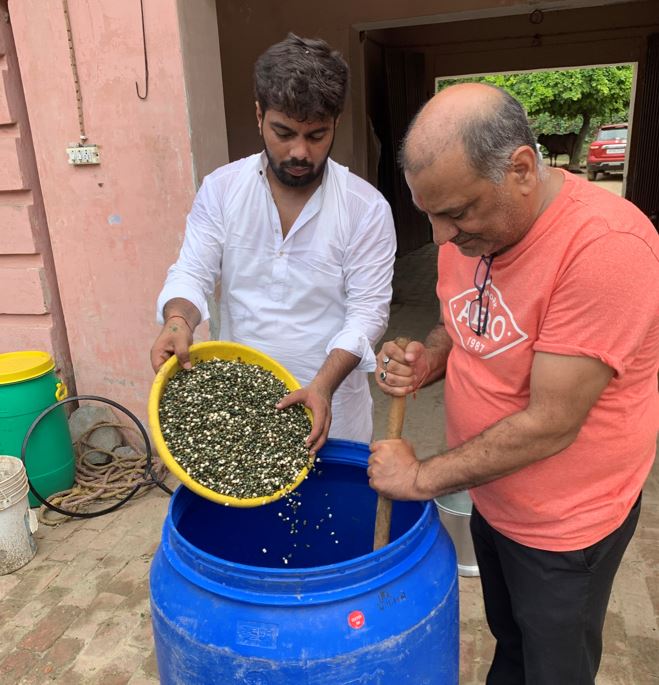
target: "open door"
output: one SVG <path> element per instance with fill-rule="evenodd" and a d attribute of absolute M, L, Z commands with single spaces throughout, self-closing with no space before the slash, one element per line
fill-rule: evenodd
<path fill-rule="evenodd" d="M 386 113 L 386 124 L 378 131 L 381 137 L 382 151 L 379 169 L 379 187 L 391 205 L 396 227 L 399 257 L 430 242 L 432 238 L 430 225 L 426 217 L 415 209 L 403 174 L 399 167 L 397 160 L 400 145 L 409 124 L 418 110 L 425 101 L 424 92 L 424 55 L 410 51 L 388 48 L 384 49 L 384 94 Z"/>
<path fill-rule="evenodd" d="M 659 231 L 659 58 L 659 34 L 653 34 L 648 37 L 647 55 L 643 68 L 643 74 L 639 73 L 635 111 L 632 132 L 634 147 L 631 155 L 627 184 L 627 198 L 641 209 L 651 220 Z"/>

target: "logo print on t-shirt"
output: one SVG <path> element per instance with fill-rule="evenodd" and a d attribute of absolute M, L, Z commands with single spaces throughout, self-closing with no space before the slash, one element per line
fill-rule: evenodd
<path fill-rule="evenodd" d="M 490 358 L 502 353 L 527 339 L 528 335 L 519 328 L 510 310 L 504 302 L 501 292 L 490 281 L 489 286 L 489 311 L 487 327 L 485 333 L 481 336 L 477 336 L 471 329 L 469 325 L 469 315 L 470 303 L 477 297 L 478 293 L 476 289 L 472 288 L 457 295 L 450 300 L 448 304 L 453 325 L 465 350 L 471 351 L 485 359 Z M 478 317 L 478 307 L 472 307 L 472 317 Z M 475 319 L 470 323 L 476 328 L 477 320 Z"/>

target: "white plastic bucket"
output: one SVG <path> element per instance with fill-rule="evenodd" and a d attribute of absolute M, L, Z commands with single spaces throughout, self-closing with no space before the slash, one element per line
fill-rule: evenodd
<path fill-rule="evenodd" d="M 28 496 L 29 488 L 25 468 L 21 460 L 15 457 L 0 455 L 0 575 L 8 574 L 20 568 L 26 564 L 35 556 L 37 548 L 32 534 L 37 530 L 37 520 L 34 514 L 28 507 Z"/>
<path fill-rule="evenodd" d="M 473 505 L 468 490 L 439 497 L 435 500 L 442 523 L 453 541 L 456 551 L 458 563 L 458 575 L 463 576 L 478 576 L 479 572 L 470 531 L 470 519 Z"/>

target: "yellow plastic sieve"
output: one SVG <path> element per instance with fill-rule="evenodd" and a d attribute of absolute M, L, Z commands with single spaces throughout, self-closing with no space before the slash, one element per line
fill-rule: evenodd
<path fill-rule="evenodd" d="M 236 498 L 213 491 L 192 478 L 177 462 L 169 450 L 161 431 L 159 416 L 159 405 L 168 382 L 181 368 L 177 358 L 173 356 L 162 365 L 153 382 L 148 401 L 148 416 L 152 439 L 157 452 L 167 467 L 186 487 L 205 498 L 225 505 L 244 508 L 260 506 L 277 500 L 297 487 L 305 478 L 313 463 L 313 455 L 309 456 L 308 464 L 301 470 L 294 482 L 268 496 L 253 498 Z M 244 362 L 258 365 L 267 370 L 284 383 L 287 389 L 291 392 L 301 387 L 299 383 L 289 371 L 275 360 L 254 348 L 237 343 L 222 341 L 210 341 L 194 344 L 190 348 L 190 360 L 193 366 L 199 362 L 215 359 L 234 360 L 239 359 Z M 304 408 L 311 422 L 313 421 L 312 412 Z"/>

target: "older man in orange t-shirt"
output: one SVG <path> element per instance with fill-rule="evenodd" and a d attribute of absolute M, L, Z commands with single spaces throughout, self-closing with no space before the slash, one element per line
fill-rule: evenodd
<path fill-rule="evenodd" d="M 638 520 L 642 487 L 654 461 L 659 413 L 657 374 L 659 363 L 659 236 L 648 219 L 628 202 L 563 171 L 542 167 L 522 106 L 504 91 L 480 84 L 464 84 L 443 90 L 423 108 L 407 132 L 402 162 L 415 204 L 429 216 L 439 253 L 437 289 L 443 317 L 424 343 L 411 342 L 404 351 L 386 342 L 378 356 L 377 382 L 387 394 L 403 395 L 444 376 L 448 451 L 421 463 L 405 440 L 378 441 L 372 445 L 369 473 L 373 488 L 394 499 L 427 499 L 470 487 L 474 506 L 471 523 L 488 621 L 497 643 L 487 685 L 593 685 L 600 661 L 602 629 L 613 579 Z"/>

